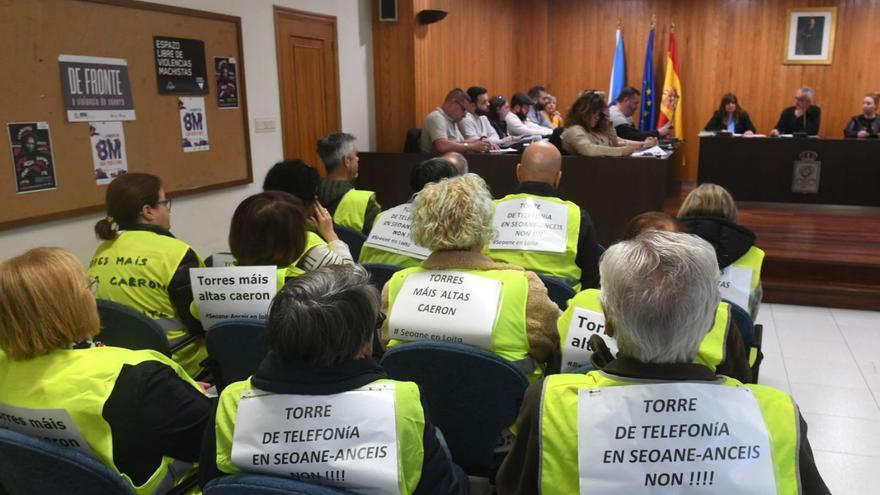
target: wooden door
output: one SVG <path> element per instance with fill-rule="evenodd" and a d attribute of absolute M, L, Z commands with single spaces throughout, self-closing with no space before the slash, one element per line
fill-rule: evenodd
<path fill-rule="evenodd" d="M 339 95 L 336 21 L 335 17 L 292 10 L 274 6 L 282 121 L 281 125 L 285 158 L 300 158 L 324 174 L 324 167 L 317 155 L 317 140 L 327 133 L 341 131 L 341 124 Z"/>

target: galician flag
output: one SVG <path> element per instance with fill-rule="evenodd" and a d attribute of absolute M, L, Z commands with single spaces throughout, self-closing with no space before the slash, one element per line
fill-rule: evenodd
<path fill-rule="evenodd" d="M 626 85 L 626 72 L 624 50 L 624 45 L 621 28 L 619 26 L 616 31 L 616 50 L 611 73 L 608 100 L 609 104 L 613 102 Z"/>
<path fill-rule="evenodd" d="M 667 52 L 665 74 L 660 107 L 660 114 L 658 119 L 657 128 L 661 127 L 671 121 L 674 127 L 674 136 L 679 139 L 684 139 L 683 118 L 683 114 L 681 102 L 682 94 L 682 90 L 680 78 L 680 67 L 677 53 L 673 26 L 673 31 L 670 32 L 669 43 Z"/>
<path fill-rule="evenodd" d="M 642 94 L 640 120 L 639 125 L 641 131 L 650 131 L 654 129 L 654 124 L 656 121 L 656 106 L 653 57 L 654 45 L 654 28 L 652 27 L 647 45 L 643 75 Z"/>

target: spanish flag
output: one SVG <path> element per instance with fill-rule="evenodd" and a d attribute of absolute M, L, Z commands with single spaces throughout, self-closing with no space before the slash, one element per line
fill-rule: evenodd
<path fill-rule="evenodd" d="M 680 76 L 680 68 L 677 53 L 673 27 L 673 32 L 670 32 L 669 42 L 666 59 L 666 67 L 657 128 L 661 127 L 671 121 L 674 127 L 674 136 L 680 140 L 684 139 L 683 119 L 683 115 L 681 103 L 682 91 Z"/>

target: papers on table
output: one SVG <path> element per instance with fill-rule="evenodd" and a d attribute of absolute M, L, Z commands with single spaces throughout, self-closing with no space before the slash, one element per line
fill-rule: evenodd
<path fill-rule="evenodd" d="M 665 158 L 669 156 L 669 152 L 666 151 L 656 145 L 648 149 L 636 152 L 635 152 L 630 156 L 635 157 L 648 157 Z"/>

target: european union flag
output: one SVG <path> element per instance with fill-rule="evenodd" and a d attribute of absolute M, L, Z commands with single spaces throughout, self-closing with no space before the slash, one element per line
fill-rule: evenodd
<path fill-rule="evenodd" d="M 654 44 L 654 29 L 652 28 L 650 32 L 649 39 L 647 45 L 643 77 L 641 107 L 640 122 L 639 126 L 641 131 L 649 131 L 654 129 L 657 120 L 655 111 L 656 105 L 654 78 L 653 50 Z"/>

